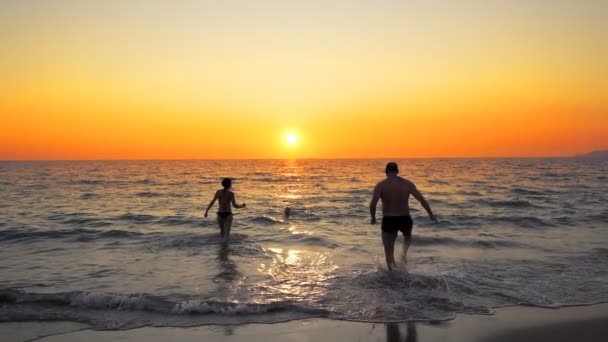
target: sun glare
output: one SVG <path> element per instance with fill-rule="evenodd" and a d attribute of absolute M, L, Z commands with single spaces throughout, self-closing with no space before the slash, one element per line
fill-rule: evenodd
<path fill-rule="evenodd" d="M 290 144 L 295 144 L 297 141 L 297 136 L 294 134 L 288 134 L 286 138 L 287 143 Z"/>

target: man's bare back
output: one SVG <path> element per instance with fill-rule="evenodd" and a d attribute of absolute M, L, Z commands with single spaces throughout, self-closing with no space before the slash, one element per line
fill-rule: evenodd
<path fill-rule="evenodd" d="M 378 196 L 382 201 L 382 211 L 384 216 L 404 216 L 410 214 L 409 205 L 409 197 L 417 191 L 415 185 L 410 181 L 401 177 L 397 176 L 395 177 L 387 178 L 379 182 L 374 189 L 374 196 Z"/>

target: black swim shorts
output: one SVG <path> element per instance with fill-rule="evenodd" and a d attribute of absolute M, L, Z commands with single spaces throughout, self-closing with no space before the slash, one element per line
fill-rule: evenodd
<path fill-rule="evenodd" d="M 233 214 L 230 212 L 217 212 L 218 216 L 223 219 L 225 219 L 231 215 Z"/>
<path fill-rule="evenodd" d="M 404 216 L 384 216 L 382 219 L 382 231 L 392 233 L 396 233 L 400 230 L 405 236 L 410 236 L 412 231 L 413 223 L 411 216 L 408 215 Z"/>

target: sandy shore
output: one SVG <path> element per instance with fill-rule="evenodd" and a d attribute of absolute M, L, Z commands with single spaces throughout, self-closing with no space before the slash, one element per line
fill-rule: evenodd
<path fill-rule="evenodd" d="M 156 328 L 149 327 L 123 331 L 92 331 L 87 325 L 70 322 L 21 322 L 0 324 L 1 341 L 43 341 L 48 342 L 69 341 L 124 341 L 143 342 L 170 341 L 174 342 L 197 341 L 232 341 L 236 342 L 279 341 L 328 341 L 337 342 L 356 341 L 417 342 L 476 341 L 498 342 L 507 341 L 550 341 L 554 342 L 567 341 L 605 341 L 608 334 L 608 304 L 557 309 L 546 309 L 523 307 L 511 307 L 497 310 L 495 315 L 481 316 L 459 315 L 453 321 L 433 323 L 387 323 L 377 324 L 339 321 L 326 319 L 310 319 L 274 324 L 253 324 L 234 326 L 211 325 L 188 328 L 176 328 L 172 327 Z"/>

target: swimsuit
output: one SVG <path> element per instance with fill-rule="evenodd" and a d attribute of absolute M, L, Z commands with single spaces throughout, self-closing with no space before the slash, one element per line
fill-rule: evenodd
<path fill-rule="evenodd" d="M 382 219 L 382 231 L 390 233 L 396 233 L 400 231 L 406 236 L 411 236 L 412 229 L 413 225 L 413 222 L 410 215 L 405 215 L 403 216 L 384 216 Z"/>
<path fill-rule="evenodd" d="M 218 216 L 223 219 L 225 219 L 231 215 L 233 214 L 230 212 L 217 212 Z"/>

